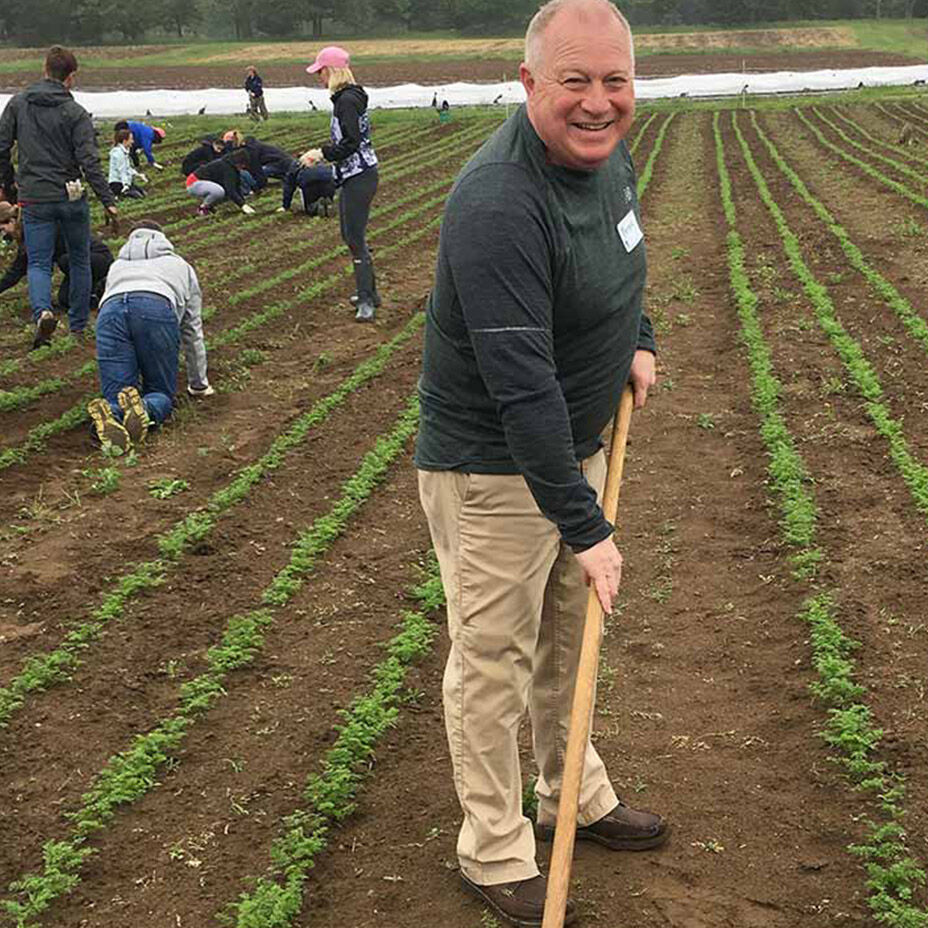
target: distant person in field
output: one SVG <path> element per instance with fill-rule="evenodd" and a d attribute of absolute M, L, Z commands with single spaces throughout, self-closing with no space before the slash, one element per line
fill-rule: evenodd
<path fill-rule="evenodd" d="M 419 488 L 446 591 L 451 645 L 443 681 L 444 712 L 455 786 L 464 817 L 456 848 L 463 885 L 502 918 L 521 926 L 542 925 L 547 882 L 536 861 L 536 839 L 551 840 L 558 812 L 572 703 L 589 590 L 593 589 L 607 615 L 616 603 L 623 562 L 600 504 L 607 467 L 600 435 L 615 413 L 626 384 L 632 385 L 636 407 L 643 407 L 656 376 L 653 328 L 643 309 L 647 262 L 633 163 L 625 140 L 635 114 L 633 41 L 628 22 L 609 0 L 551 0 L 529 23 L 520 77 L 527 99 L 468 162 L 455 181 L 443 214 L 435 277 L 427 309 L 419 396 L 421 413 L 416 448 Z M 576 836 L 614 851 L 644 851 L 664 844 L 671 828 L 660 814 L 634 808 L 618 797 L 595 745 L 586 741 Z M 523 812 L 518 730 L 526 711 L 531 719 L 533 752 L 538 768 L 535 824 Z M 626 920 L 620 904 L 602 923 L 616 926 Z M 565 925 L 577 920 L 575 906 L 568 902 Z"/>
<path fill-rule="evenodd" d="M 52 276 L 57 238 L 62 237 L 68 252 L 70 269 L 68 314 L 71 332 L 83 334 L 88 322 L 92 286 L 90 212 L 83 183 L 86 179 L 110 215 L 117 216 L 116 201 L 101 170 L 90 114 L 73 99 L 71 92 L 78 66 L 75 54 L 60 46 L 53 46 L 46 55 L 44 79 L 12 97 L 0 118 L 0 182 L 10 202 L 22 204 L 22 227 L 28 262 L 28 284 L 35 328 L 33 348 L 48 344 L 58 322 L 52 307 Z M 14 174 L 11 152 L 16 145 L 18 168 Z"/>
<path fill-rule="evenodd" d="M 356 320 L 360 322 L 374 322 L 376 309 L 381 302 L 371 255 L 366 242 L 366 231 L 371 205 L 378 187 L 378 160 L 372 143 L 367 93 L 357 83 L 349 65 L 349 52 L 337 46 L 329 46 L 321 50 L 306 72 L 317 74 L 330 93 L 333 105 L 329 143 L 309 150 L 300 159 L 304 166 L 312 166 L 324 160 L 334 165 L 336 184 L 339 189 L 339 214 L 342 236 L 352 255 L 357 293 L 352 301 L 357 307 Z"/>
<path fill-rule="evenodd" d="M 6 241 L 15 247 L 16 251 L 12 261 L 0 280 L 0 294 L 17 285 L 28 273 L 28 257 L 23 238 L 21 207 L 3 201 L 0 205 L 0 233 Z M 112 253 L 104 241 L 93 234 L 90 241 L 90 254 L 92 281 L 89 309 L 96 309 L 104 289 L 108 270 L 113 261 Z M 60 233 L 56 239 L 54 251 L 54 262 L 63 275 L 58 288 L 56 312 L 67 313 L 69 309 L 70 293 L 70 260 L 64 237 Z"/>
<path fill-rule="evenodd" d="M 205 216 L 212 212 L 216 205 L 226 200 L 230 201 L 240 208 L 246 214 L 252 214 L 256 211 L 245 202 L 245 195 L 242 188 L 241 173 L 247 169 L 249 155 L 239 148 L 228 155 L 199 166 L 187 177 L 186 186 L 189 194 L 201 200 L 196 212 L 201 216 Z"/>
<path fill-rule="evenodd" d="M 283 179 L 282 188 L 282 203 L 277 212 L 288 212 L 295 197 L 298 201 L 300 210 L 306 215 L 328 217 L 335 194 L 335 179 L 334 170 L 331 165 L 321 164 L 305 167 L 297 160 L 292 158 Z"/>
<path fill-rule="evenodd" d="M 249 66 L 246 70 L 246 76 L 244 87 L 248 95 L 249 107 L 249 114 L 253 120 L 257 121 L 262 118 L 266 121 L 268 116 L 264 93 L 263 81 L 254 66 Z"/>
<path fill-rule="evenodd" d="M 109 155 L 109 170 L 108 179 L 110 188 L 116 198 L 123 197 L 135 199 L 145 198 L 145 191 L 136 184 L 136 180 L 146 183 L 147 179 L 146 175 L 135 168 L 131 163 L 130 152 L 132 141 L 132 133 L 127 129 L 119 129 L 114 133 L 114 144 Z"/>
<path fill-rule="evenodd" d="M 205 164 L 220 157 L 227 152 L 225 144 L 217 135 L 206 135 L 198 146 L 190 151 L 184 158 L 181 165 L 181 172 L 185 177 L 194 172 L 198 166 Z"/>
<path fill-rule="evenodd" d="M 144 221 L 137 224 L 111 267 L 96 326 L 96 347 L 102 398 L 92 400 L 87 409 L 96 435 L 103 445 L 125 451 L 142 444 L 150 428 L 164 422 L 173 411 L 179 365 L 179 351 L 183 345 L 189 394 L 196 397 L 209 396 L 214 392 L 207 379 L 207 358 L 202 325 L 202 295 L 195 270 L 177 253 L 157 222 Z"/>
<path fill-rule="evenodd" d="M 153 151 L 153 146 L 161 144 L 166 136 L 165 130 L 160 127 L 153 127 L 141 122 L 121 120 L 115 124 L 114 131 L 127 128 L 132 134 L 132 143 L 130 154 L 134 167 L 139 169 L 140 165 L 139 151 L 143 152 L 149 165 L 160 172 L 165 167 L 156 160 Z"/>

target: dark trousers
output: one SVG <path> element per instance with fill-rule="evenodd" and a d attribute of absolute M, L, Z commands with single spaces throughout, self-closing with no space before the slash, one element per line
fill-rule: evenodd
<path fill-rule="evenodd" d="M 102 252 L 91 251 L 90 258 L 92 283 L 91 288 L 90 309 L 96 308 L 105 289 L 107 274 L 113 259 L 110 255 Z M 61 281 L 58 293 L 58 311 L 68 311 L 70 295 L 70 256 L 66 253 L 59 258 L 57 263 L 64 275 Z"/>
<path fill-rule="evenodd" d="M 171 414 L 177 383 L 180 341 L 179 323 L 170 301 L 162 296 L 146 292 L 129 292 L 110 297 L 101 305 L 96 324 L 96 348 L 102 394 L 109 403 L 117 420 L 121 420 L 122 412 L 117 401 L 119 391 L 126 386 L 135 386 L 139 389 L 149 417 L 156 423 L 161 423 Z"/>
<path fill-rule="evenodd" d="M 90 244 L 90 210 L 86 199 L 72 202 L 66 201 L 35 203 L 25 206 L 23 212 L 23 229 L 28 261 L 28 286 L 34 321 L 38 321 L 42 312 L 51 309 L 52 275 L 56 239 L 60 231 L 65 241 L 70 259 L 69 297 L 68 301 L 70 331 L 82 332 L 88 321 L 91 284 Z"/>
<path fill-rule="evenodd" d="M 376 193 L 378 185 L 378 169 L 373 167 L 344 181 L 339 191 L 339 214 L 342 237 L 351 252 L 354 259 L 370 263 L 370 255 L 366 241 L 366 229 L 372 201 Z"/>
<path fill-rule="evenodd" d="M 122 183 L 116 181 L 108 183 L 112 192 L 117 198 L 124 197 L 135 199 L 145 198 L 145 192 L 140 188 L 132 184 L 124 191 Z"/>

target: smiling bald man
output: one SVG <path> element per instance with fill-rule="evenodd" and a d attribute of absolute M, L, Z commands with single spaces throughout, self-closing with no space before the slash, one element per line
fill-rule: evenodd
<path fill-rule="evenodd" d="M 607 468 L 600 435 L 614 414 L 623 388 L 630 381 L 639 409 L 655 379 L 653 326 L 643 311 L 646 259 L 634 169 L 625 139 L 634 117 L 634 51 L 629 25 L 608 0 L 553 0 L 538 11 L 529 26 L 520 74 L 528 102 L 500 127 L 460 173 L 446 204 L 433 291 L 428 306 L 420 394 L 421 418 L 416 453 L 420 493 L 446 590 L 451 648 L 444 676 L 445 719 L 457 791 L 464 815 L 457 847 L 464 886 L 484 899 L 499 915 L 520 926 L 541 925 L 546 885 L 535 860 L 535 835 L 550 839 L 556 816 L 589 581 L 609 613 L 620 582 L 622 561 L 599 503 Z M 617 798 L 596 750 L 588 743 L 576 835 L 616 850 L 642 850 L 662 845 L 670 830 L 660 815 L 631 809 Z M 538 767 L 536 831 L 522 813 L 517 731 L 527 708 Z M 576 918 L 570 903 L 566 923 Z"/>

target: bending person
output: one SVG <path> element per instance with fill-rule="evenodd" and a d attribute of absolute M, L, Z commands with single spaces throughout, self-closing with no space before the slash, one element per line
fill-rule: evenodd
<path fill-rule="evenodd" d="M 152 127 L 140 122 L 123 120 L 115 123 L 114 130 L 127 129 L 131 132 L 133 137 L 132 146 L 129 153 L 133 164 L 136 168 L 140 168 L 139 150 L 143 151 L 149 165 L 158 170 L 163 170 L 164 166 L 156 161 L 151 147 L 162 142 L 166 134 L 164 129 L 159 127 Z"/>
<path fill-rule="evenodd" d="M 136 185 L 136 177 L 143 183 L 147 182 L 147 177 L 132 165 L 130 157 L 130 151 L 132 144 L 132 133 L 126 129 L 119 129 L 114 133 L 114 145 L 110 152 L 108 178 L 110 188 L 116 198 L 123 196 L 135 199 L 144 198 L 146 192 Z"/>
<path fill-rule="evenodd" d="M 202 294 L 194 269 L 178 255 L 156 221 L 138 222 L 111 268 L 96 325 L 96 347 L 102 397 L 92 401 L 87 408 L 100 443 L 125 451 L 143 442 L 150 427 L 163 423 L 173 411 L 181 343 L 184 347 L 189 393 L 197 397 L 214 393 L 207 380 L 207 359 L 201 317 Z"/>
<path fill-rule="evenodd" d="M 202 200 L 197 209 L 198 215 L 208 215 L 215 205 L 226 199 L 230 200 L 246 214 L 254 214 L 254 209 L 245 203 L 241 174 L 246 170 L 248 163 L 248 154 L 242 149 L 235 149 L 229 154 L 199 167 L 187 177 L 186 184 L 188 193 Z"/>
<path fill-rule="evenodd" d="M 324 159 L 334 164 L 336 184 L 339 188 L 339 213 L 342 237 L 352 253 L 356 286 L 357 322 L 373 322 L 380 301 L 371 255 L 366 242 L 366 230 L 371 204 L 378 186 L 378 160 L 371 141 L 367 93 L 356 82 L 349 65 L 349 53 L 338 46 L 328 46 L 319 52 L 314 63 L 307 68 L 308 73 L 317 73 L 331 94 L 333 105 L 330 142 L 319 149 L 310 149 L 300 160 L 307 167 Z"/>

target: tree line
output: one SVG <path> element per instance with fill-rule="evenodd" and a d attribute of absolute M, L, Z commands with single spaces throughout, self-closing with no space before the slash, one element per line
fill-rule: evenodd
<path fill-rule="evenodd" d="M 252 39 L 303 37 L 321 38 L 330 35 L 392 33 L 408 31 L 457 30 L 464 34 L 519 33 L 541 0 L 309 0 L 292 0 L 284 4 L 270 4 L 262 0 L 149 0 L 137 4 L 119 0 L 25 0 L 0 0 L 0 40 L 9 44 L 40 45 L 57 42 L 78 44 L 155 41 L 161 36 Z M 789 20 L 811 20 L 915 17 L 928 15 L 928 0 L 620 0 L 619 4 L 634 26 L 703 25 L 753 25 Z"/>

